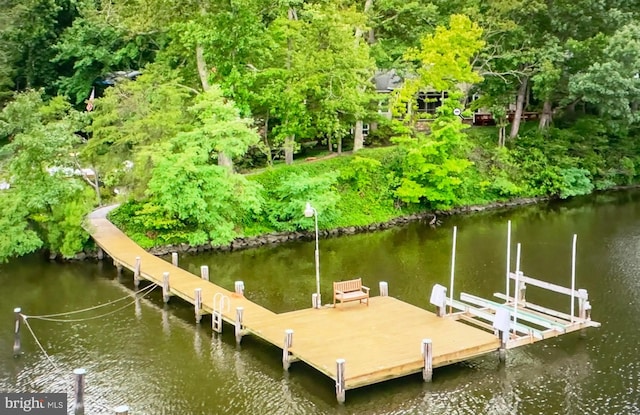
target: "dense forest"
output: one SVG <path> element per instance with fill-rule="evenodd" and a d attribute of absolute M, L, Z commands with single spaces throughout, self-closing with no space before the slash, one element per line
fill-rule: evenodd
<path fill-rule="evenodd" d="M 111 219 L 145 247 L 182 243 L 224 245 L 238 237 L 310 229 L 314 222 L 301 214 L 308 200 L 316 207 L 321 229 L 365 225 L 420 211 L 437 210 L 523 197 L 570 197 L 637 181 L 640 164 L 640 2 L 629 0 L 314 0 L 189 0 L 181 2 L 162 0 L 0 0 L 0 219 L 0 261 L 42 249 L 68 258 L 87 248 L 88 236 L 82 225 L 84 216 L 98 204 L 121 202 Z M 487 126 L 470 126 L 481 118 Z"/>

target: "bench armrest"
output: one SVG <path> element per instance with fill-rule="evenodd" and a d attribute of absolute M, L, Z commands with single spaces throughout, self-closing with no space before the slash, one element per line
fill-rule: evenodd
<path fill-rule="evenodd" d="M 361 289 L 362 291 L 367 293 L 368 295 L 369 293 L 370 288 L 365 286 L 361 286 Z"/>
<path fill-rule="evenodd" d="M 340 290 L 334 290 L 334 295 L 336 294 L 340 294 L 344 295 L 344 292 Z"/>

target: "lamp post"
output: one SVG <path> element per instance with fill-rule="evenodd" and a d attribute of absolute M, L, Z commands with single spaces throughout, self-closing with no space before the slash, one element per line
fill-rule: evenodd
<path fill-rule="evenodd" d="M 320 286 L 320 274 L 319 251 L 318 221 L 317 210 L 307 201 L 304 213 L 305 217 L 309 218 L 313 216 L 315 219 L 315 260 L 316 282 L 316 289 L 315 298 L 313 304 L 314 308 L 320 308 L 322 303 L 321 301 Z"/>

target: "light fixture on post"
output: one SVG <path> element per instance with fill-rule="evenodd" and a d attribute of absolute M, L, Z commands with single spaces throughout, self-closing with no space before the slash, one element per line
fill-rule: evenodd
<path fill-rule="evenodd" d="M 315 219 L 315 260 L 316 282 L 316 293 L 312 297 L 313 308 L 321 308 L 320 280 L 320 274 L 319 251 L 319 244 L 318 223 L 317 210 L 307 201 L 304 212 L 304 216 L 308 218 L 313 216 Z"/>

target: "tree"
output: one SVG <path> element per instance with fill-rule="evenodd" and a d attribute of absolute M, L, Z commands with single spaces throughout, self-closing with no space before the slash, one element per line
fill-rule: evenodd
<path fill-rule="evenodd" d="M 395 191 L 396 196 L 404 203 L 422 204 L 431 209 L 448 209 L 463 200 L 463 189 L 472 186 L 469 182 L 465 183 L 465 173 L 472 164 L 467 158 L 467 153 L 470 147 L 466 135 L 463 130 L 469 127 L 462 123 L 460 118 L 454 114 L 454 109 L 458 107 L 461 96 L 460 92 L 454 92 L 449 98 L 445 99 L 442 106 L 437 109 L 437 117 L 431 125 L 431 134 L 427 136 L 420 136 L 416 139 L 408 138 L 397 140 L 401 147 L 406 153 L 402 167 L 401 184 Z"/>
<path fill-rule="evenodd" d="M 54 255 L 58 253 L 70 258 L 83 248 L 88 236 L 81 226 L 84 216 L 93 206 L 94 199 L 91 192 L 76 173 L 76 167 L 73 155 L 83 140 L 75 132 L 81 128 L 81 115 L 71 109 L 71 105 L 59 96 L 46 103 L 42 100 L 43 91 L 31 91 L 17 96 L 14 102 L 5 107 L 2 113 L 2 133 L 11 137 L 11 143 L 4 147 L 4 156 L 2 172 L 3 179 L 10 184 L 10 189 L 0 192 L 0 204 L 7 209 L 0 210 L 0 221 L 6 225 L 6 233 L 0 241 L 0 261 L 12 256 L 26 254 L 44 246 Z"/>
<path fill-rule="evenodd" d="M 91 2 L 85 2 L 80 12 L 80 16 L 73 21 L 72 25 L 64 30 L 54 48 L 56 54 L 54 61 L 73 69 L 70 74 L 63 74 L 57 82 L 60 93 L 70 96 L 76 104 L 86 99 L 95 81 L 113 71 L 139 69 L 154 58 L 153 45 L 158 35 L 154 33 L 150 34 L 131 33 L 125 26 L 122 18 L 110 8 L 99 10 Z"/>
<path fill-rule="evenodd" d="M 464 84 L 473 84 L 483 80 L 472 65 L 472 57 L 485 45 L 481 39 L 482 29 L 467 17 L 462 15 L 452 15 L 450 21 L 449 28 L 439 26 L 433 34 L 426 35 L 421 41 L 420 48 L 408 50 L 403 58 L 407 61 L 413 63 L 415 76 L 409 75 L 401 88 L 394 97 L 394 111 L 398 114 L 407 116 L 411 122 L 415 122 L 414 112 L 415 98 L 419 92 L 426 92 L 430 90 L 455 92 L 462 91 Z"/>
<path fill-rule="evenodd" d="M 640 68 L 640 24 L 635 22 L 622 27 L 609 39 L 604 51 L 601 61 L 592 63 L 586 70 L 578 74 L 571 79 L 570 90 L 575 97 L 583 101 L 594 105 L 602 116 L 610 123 L 617 125 L 617 129 L 626 129 L 630 126 L 640 121 L 640 113 L 637 108 L 640 103 L 640 77 L 638 68 Z"/>

